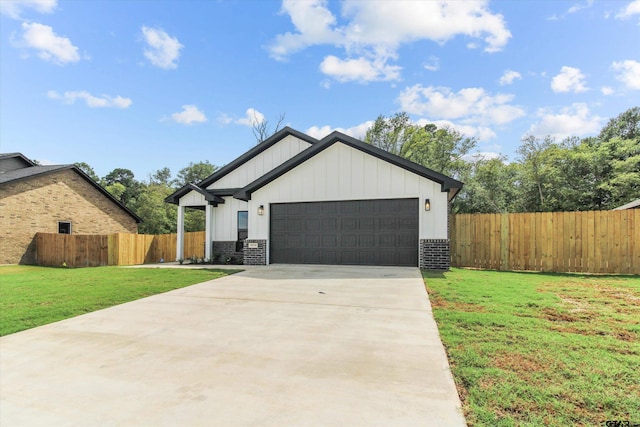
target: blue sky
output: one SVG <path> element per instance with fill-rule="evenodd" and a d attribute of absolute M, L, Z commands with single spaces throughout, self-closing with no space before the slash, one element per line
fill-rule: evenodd
<path fill-rule="evenodd" d="M 118 167 L 131 169 L 141 181 L 158 168 L 169 167 L 174 174 L 191 162 L 206 161 L 223 166 L 256 144 L 250 128 L 252 119 L 273 122 L 284 112 L 286 125 L 320 138 L 336 129 L 360 138 L 377 115 L 407 111 L 414 122 L 448 125 L 479 139 L 477 150 L 488 155 L 502 154 L 512 159 L 523 135 L 584 136 L 596 134 L 609 119 L 640 103 L 640 0 L 612 1 L 310 1 L 127 1 L 1 0 L 0 9 L 0 152 L 18 151 L 47 165 L 85 161 L 101 176 Z"/>

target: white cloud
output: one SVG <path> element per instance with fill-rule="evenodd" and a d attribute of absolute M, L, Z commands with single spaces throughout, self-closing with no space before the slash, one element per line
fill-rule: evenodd
<path fill-rule="evenodd" d="M 548 109 L 542 109 L 538 111 L 538 116 L 541 120 L 530 127 L 529 133 L 535 136 L 543 136 L 550 135 L 558 139 L 563 139 L 570 136 L 579 136 L 597 133 L 602 126 L 603 118 L 591 114 L 587 105 L 583 103 L 575 103 L 568 107 L 563 108 L 558 114 Z"/>
<path fill-rule="evenodd" d="M 70 39 L 55 34 L 52 27 L 37 23 L 30 23 L 24 22 L 22 25 L 23 34 L 22 39 L 17 42 L 17 47 L 25 47 L 34 49 L 38 51 L 38 55 L 41 59 L 61 65 L 72 62 L 77 62 L 81 59 L 78 53 L 78 48 L 71 43 Z"/>
<path fill-rule="evenodd" d="M 233 120 L 230 116 L 225 113 L 219 113 L 216 119 L 219 124 L 222 125 L 227 125 L 233 122 Z"/>
<path fill-rule="evenodd" d="M 248 108 L 246 111 L 246 117 L 238 119 L 234 121 L 237 124 L 253 127 L 253 126 L 264 122 L 265 118 L 264 114 L 253 108 Z"/>
<path fill-rule="evenodd" d="M 205 114 L 195 105 L 183 105 L 182 107 L 183 111 L 174 113 L 170 116 L 174 121 L 181 124 L 190 125 L 196 123 L 203 123 L 207 121 Z"/>
<path fill-rule="evenodd" d="M 516 80 L 521 80 L 522 78 L 521 74 L 519 72 L 511 70 L 505 70 L 498 83 L 502 86 L 506 85 L 510 85 Z"/>
<path fill-rule="evenodd" d="M 636 90 L 640 90 L 640 62 L 633 60 L 625 60 L 618 62 L 613 62 L 612 67 L 615 71 L 620 71 L 616 78 L 620 81 L 623 82 L 628 89 Z"/>
<path fill-rule="evenodd" d="M 569 92 L 578 93 L 587 91 L 588 89 L 585 85 L 585 75 L 577 68 L 567 66 L 563 66 L 559 74 L 553 77 L 551 87 L 554 92 Z"/>
<path fill-rule="evenodd" d="M 179 42 L 177 38 L 169 36 L 166 32 L 161 29 L 156 29 L 143 26 L 142 31 L 147 47 L 144 51 L 145 57 L 155 66 L 165 69 L 173 69 L 177 68 L 177 61 L 180 55 L 180 51 L 184 46 Z"/>
<path fill-rule="evenodd" d="M 429 71 L 435 71 L 439 70 L 440 67 L 439 58 L 434 56 L 430 56 L 429 58 L 429 62 L 424 65 L 424 68 L 428 70 Z"/>
<path fill-rule="evenodd" d="M 571 6 L 567 11 L 563 13 L 559 16 L 556 13 L 546 19 L 552 21 L 557 21 L 563 19 L 567 17 L 567 15 L 576 13 L 584 9 L 590 8 L 594 4 L 594 0 L 587 0 L 582 3 L 577 3 Z"/>
<path fill-rule="evenodd" d="M 508 94 L 489 95 L 483 88 L 468 88 L 462 89 L 456 93 L 445 87 L 424 87 L 420 84 L 405 88 L 396 100 L 401 104 L 401 109 L 407 113 L 439 119 L 459 119 L 463 125 L 500 125 L 508 123 L 524 115 L 524 110 L 517 106 L 509 104 L 515 96 Z"/>
<path fill-rule="evenodd" d="M 305 133 L 317 139 L 321 139 L 325 137 L 334 131 L 337 131 L 345 134 L 357 139 L 363 140 L 365 136 L 368 129 L 373 125 L 374 121 L 367 121 L 357 125 L 349 128 L 333 127 L 327 125 L 319 127 L 317 126 L 313 126 L 307 129 Z"/>
<path fill-rule="evenodd" d="M 640 15 L 640 0 L 634 0 L 627 4 L 626 7 L 621 10 L 616 16 L 616 18 L 621 19 L 627 19 L 635 15 Z"/>
<path fill-rule="evenodd" d="M 57 0 L 2 0 L 0 3 L 0 14 L 6 15 L 14 19 L 22 19 L 22 14 L 25 10 L 30 9 L 34 10 L 39 13 L 49 14 L 53 12 L 57 5 Z"/>
<path fill-rule="evenodd" d="M 113 97 L 107 95 L 95 96 L 86 91 L 68 91 L 61 94 L 53 90 L 47 92 L 47 96 L 51 99 L 60 100 L 67 104 L 74 104 L 76 100 L 83 100 L 89 108 L 115 108 L 126 109 L 133 103 L 131 99 L 119 96 Z"/>
<path fill-rule="evenodd" d="M 346 58 L 340 60 L 334 56 L 325 58 L 321 70 L 333 71 L 331 75 L 347 81 L 368 79 L 375 80 L 399 79 L 399 67 L 388 65 L 388 61 L 397 59 L 397 51 L 401 45 L 421 40 L 432 40 L 441 44 L 458 35 L 484 40 L 486 52 L 496 52 L 503 48 L 511 36 L 502 15 L 489 12 L 487 1 L 483 0 L 473 2 L 447 1 L 431 1 L 423 2 L 407 0 L 388 2 L 371 2 L 355 0 L 345 0 L 342 4 L 341 14 L 346 22 L 341 27 L 337 23 L 337 19 L 327 6 L 327 0 L 313 0 L 307 1 L 283 0 L 281 12 L 290 16 L 295 31 L 277 35 L 267 49 L 274 59 L 283 60 L 292 54 L 313 45 L 329 44 L 345 50 Z M 357 71 L 345 72 L 348 67 L 357 68 Z M 359 78 L 344 78 L 345 74 L 349 76 L 355 75 Z"/>
<path fill-rule="evenodd" d="M 604 86 L 602 87 L 601 88 L 601 93 L 604 95 L 608 96 L 613 94 L 614 93 L 614 89 L 608 86 Z"/>
<path fill-rule="evenodd" d="M 387 65 L 386 61 L 378 59 L 370 60 L 363 57 L 343 60 L 331 55 L 324 58 L 320 66 L 320 70 L 325 74 L 340 82 L 356 81 L 361 82 L 398 80 L 401 68 L 400 66 Z"/>
<path fill-rule="evenodd" d="M 594 0 L 587 0 L 587 1 L 583 3 L 579 3 L 572 6 L 567 10 L 567 13 L 571 14 L 590 7 L 594 4 Z"/>

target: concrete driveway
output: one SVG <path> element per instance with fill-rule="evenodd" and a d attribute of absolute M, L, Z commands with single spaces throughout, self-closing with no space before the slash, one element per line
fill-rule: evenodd
<path fill-rule="evenodd" d="M 272 265 L 158 295 L 0 338 L 0 424 L 4 427 L 28 425 L 67 426 L 107 425 L 120 426 L 233 426 L 238 425 L 287 426 L 465 426 L 457 394 L 419 272 L 416 268 Z"/>

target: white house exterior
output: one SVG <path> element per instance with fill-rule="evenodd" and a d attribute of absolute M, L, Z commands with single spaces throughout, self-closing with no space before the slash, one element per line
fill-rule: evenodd
<path fill-rule="evenodd" d="M 188 184 L 167 198 L 167 202 L 178 204 L 178 259 L 183 258 L 183 220 L 185 206 L 206 208 L 206 259 L 218 253 L 241 256 L 245 264 L 262 265 L 273 263 L 350 264 L 379 265 L 408 265 L 426 268 L 445 269 L 449 267 L 448 206 L 462 186 L 460 182 L 338 132 L 319 140 L 289 128 L 285 128 L 196 185 Z"/>

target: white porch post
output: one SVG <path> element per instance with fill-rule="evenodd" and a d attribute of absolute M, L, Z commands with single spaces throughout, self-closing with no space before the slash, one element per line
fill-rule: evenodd
<path fill-rule="evenodd" d="M 185 210 L 184 206 L 178 205 L 177 226 L 177 236 L 176 257 L 176 261 L 181 260 L 179 259 L 184 259 L 184 210 Z"/>
<path fill-rule="evenodd" d="M 212 257 L 212 252 L 213 230 L 213 205 L 207 203 L 205 207 L 205 259 L 210 260 Z"/>

